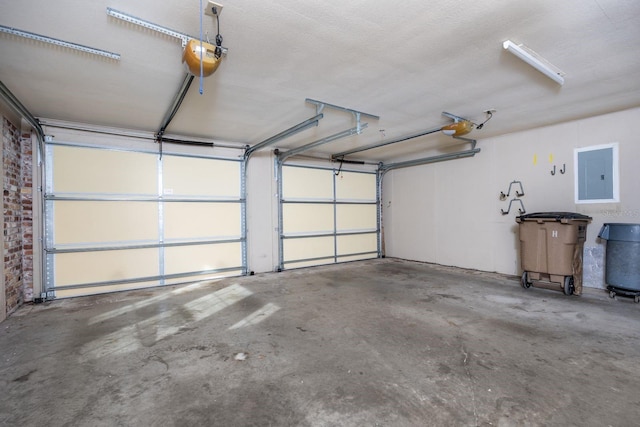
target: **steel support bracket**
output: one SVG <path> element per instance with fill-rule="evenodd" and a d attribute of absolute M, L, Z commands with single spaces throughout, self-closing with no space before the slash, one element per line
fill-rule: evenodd
<path fill-rule="evenodd" d="M 379 116 L 344 107 L 308 98 L 306 98 L 306 102 L 316 105 L 317 114 L 320 114 L 323 110 L 326 107 L 354 114 L 357 122 L 359 122 L 360 116 L 364 116 L 368 117 L 372 119 L 379 120 L 380 118 Z"/>

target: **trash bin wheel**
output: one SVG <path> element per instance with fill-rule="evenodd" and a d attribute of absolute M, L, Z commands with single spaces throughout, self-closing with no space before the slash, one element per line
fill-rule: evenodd
<path fill-rule="evenodd" d="M 529 280 L 528 272 L 524 271 L 521 278 L 521 284 L 523 288 L 528 288 L 531 286 L 532 282 L 530 281 Z"/>
<path fill-rule="evenodd" d="M 566 276 L 564 279 L 564 294 L 567 295 L 572 295 L 574 291 L 574 281 L 573 276 Z"/>
<path fill-rule="evenodd" d="M 634 298 L 634 302 L 636 303 L 640 303 L 640 295 L 635 295 Z"/>
<path fill-rule="evenodd" d="M 616 292 L 612 290 L 610 290 L 609 295 L 610 298 L 615 298 L 616 296 Z"/>

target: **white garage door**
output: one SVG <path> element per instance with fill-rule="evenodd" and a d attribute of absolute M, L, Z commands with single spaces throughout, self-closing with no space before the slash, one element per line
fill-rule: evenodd
<path fill-rule="evenodd" d="M 280 268 L 284 269 L 374 258 L 379 256 L 378 209 L 377 182 L 375 173 L 355 171 L 342 171 L 338 173 L 334 170 L 295 165 L 283 165 L 281 169 L 280 232 Z"/>
<path fill-rule="evenodd" d="M 46 144 L 45 241 L 45 278 L 47 292 L 60 298 L 203 280 L 215 277 L 244 274 L 246 270 L 246 248 L 244 231 L 245 204 L 243 198 L 243 163 L 238 160 L 186 155 L 120 150 L 70 143 L 50 142 Z"/>

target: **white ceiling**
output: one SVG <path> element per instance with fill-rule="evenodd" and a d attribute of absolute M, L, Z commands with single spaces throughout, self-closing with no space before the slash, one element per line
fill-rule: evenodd
<path fill-rule="evenodd" d="M 315 106 L 304 101 L 310 98 L 380 116 L 379 120 L 362 118 L 369 126 L 362 134 L 326 144 L 318 152 L 333 153 L 449 123 L 442 110 L 481 122 L 487 109 L 498 110 L 490 123 L 469 135 L 478 139 L 633 107 L 640 105 L 640 3 L 636 0 L 491 0 L 405 1 L 354 0 L 294 1 L 218 0 L 225 6 L 220 17 L 221 31 L 228 54 L 216 73 L 204 80 L 204 95 L 199 95 L 197 77 L 167 132 L 253 145 L 316 114 Z M 92 0 L 33 0 L 28 2 L 0 0 L 0 24 L 121 54 L 121 61 L 112 60 L 7 34 L 0 33 L 0 79 L 35 116 L 148 131 L 157 131 L 185 76 L 179 40 L 107 16 L 107 6 L 193 36 L 199 36 L 200 0 Z M 281 149 L 296 147 L 356 125 L 351 114 L 327 108 L 319 126 L 276 144 Z M 529 46 L 567 74 L 562 87 L 501 48 L 506 39 Z M 356 155 L 359 159 L 384 160 L 452 143 L 450 137 L 436 134 Z M 204 27 L 212 36 L 216 33 L 214 18 L 204 15 Z"/>

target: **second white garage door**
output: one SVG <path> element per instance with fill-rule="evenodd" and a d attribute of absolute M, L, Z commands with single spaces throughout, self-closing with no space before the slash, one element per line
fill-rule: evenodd
<path fill-rule="evenodd" d="M 280 232 L 280 269 L 294 268 L 364 259 L 379 257 L 378 203 L 376 174 L 372 172 L 344 171 L 297 165 L 283 165 L 281 169 Z"/>

